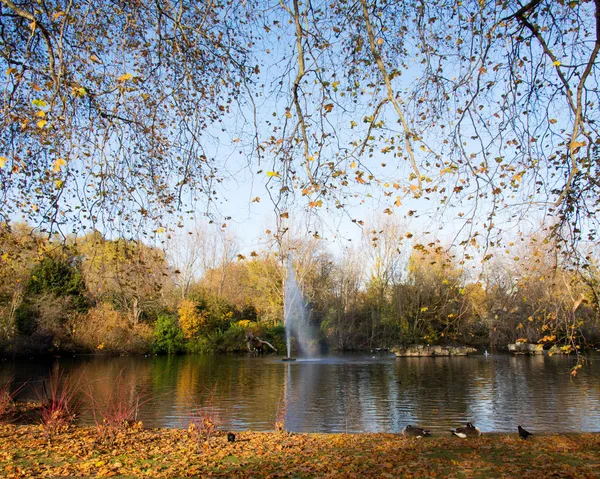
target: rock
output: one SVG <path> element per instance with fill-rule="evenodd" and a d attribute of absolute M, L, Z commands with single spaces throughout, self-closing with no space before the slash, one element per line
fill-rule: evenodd
<path fill-rule="evenodd" d="M 402 346 L 391 348 L 390 351 L 394 353 L 398 357 L 421 357 L 444 356 L 464 356 L 477 351 L 476 348 L 465 346 L 444 346 L 436 345 L 432 346 L 416 345 L 412 345 L 408 346 Z"/>
<path fill-rule="evenodd" d="M 508 345 L 508 350 L 513 353 L 517 355 L 538 355 L 543 354 L 543 344 L 534 344 L 519 342 Z"/>

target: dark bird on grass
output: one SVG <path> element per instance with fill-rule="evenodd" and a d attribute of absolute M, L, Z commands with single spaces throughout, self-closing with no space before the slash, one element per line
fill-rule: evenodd
<path fill-rule="evenodd" d="M 431 436 L 431 432 L 427 430 L 418 427 L 414 427 L 410 425 L 407 425 L 402 431 L 402 435 L 406 437 L 413 437 L 420 438 L 426 436 Z"/>
<path fill-rule="evenodd" d="M 528 437 L 533 435 L 533 434 L 524 429 L 519 425 L 518 428 L 518 432 L 521 438 L 525 440 L 529 438 Z"/>
<path fill-rule="evenodd" d="M 459 427 L 454 429 L 450 431 L 452 435 L 462 438 L 472 437 L 476 437 L 481 436 L 481 432 L 479 428 L 475 427 L 472 423 L 468 422 L 465 427 Z"/>
<path fill-rule="evenodd" d="M 236 438 L 235 434 L 230 432 L 230 433 L 227 434 L 227 438 L 228 442 L 235 442 L 235 438 Z"/>

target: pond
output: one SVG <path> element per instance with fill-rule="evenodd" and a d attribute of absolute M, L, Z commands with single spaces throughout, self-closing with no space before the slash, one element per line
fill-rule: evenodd
<path fill-rule="evenodd" d="M 418 425 L 443 433 L 470 420 L 485 432 L 514 432 L 518 423 L 535 432 L 578 432 L 600 430 L 600 355 L 591 355 L 576 377 L 571 377 L 570 370 L 574 364 L 573 358 L 558 356 L 515 357 L 499 353 L 487 356 L 420 358 L 396 358 L 392 355 L 341 355 L 286 363 L 276 356 L 254 357 L 239 355 L 148 357 L 87 357 L 7 360 L 0 363 L 0 386 L 12 377 L 15 384 L 27 383 L 19 394 L 19 399 L 35 399 L 49 375 L 58 373 L 79 384 L 85 392 L 79 424 L 94 425 L 93 408 L 89 407 L 90 396 L 100 405 L 117 389 L 129 397 L 140 395 L 139 417 L 146 427 L 187 428 L 191 417 L 204 412 L 215 418 L 221 429 L 266 431 L 273 430 L 275 421 L 284 417 L 286 430 L 300 432 L 398 432 L 407 424 Z"/>

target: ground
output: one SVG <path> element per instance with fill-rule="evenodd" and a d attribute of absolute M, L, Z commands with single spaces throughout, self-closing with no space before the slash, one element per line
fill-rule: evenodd
<path fill-rule="evenodd" d="M 0 477 L 12 478 L 73 477 L 190 477 L 257 478 L 268 477 L 291 478 L 363 478 L 367 477 L 410 478 L 442 477 L 457 478 L 600 478 L 600 434 L 542 435 L 527 441 L 521 440 L 516 433 L 509 435 L 485 435 L 481 438 L 464 440 L 444 435 L 421 439 L 412 439 L 393 434 L 308 434 L 236 432 L 236 442 L 228 442 L 226 432 L 219 432 L 207 442 L 198 438 L 193 431 L 131 427 L 102 442 L 96 428 L 71 427 L 50 436 L 39 426 L 0 425 Z"/>

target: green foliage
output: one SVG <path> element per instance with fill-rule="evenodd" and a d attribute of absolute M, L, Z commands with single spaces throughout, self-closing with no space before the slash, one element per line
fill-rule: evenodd
<path fill-rule="evenodd" d="M 190 295 L 188 299 L 194 302 L 199 313 L 203 316 L 205 325 L 204 326 L 205 331 L 210 331 L 214 329 L 225 328 L 229 326 L 230 322 L 238 317 L 239 313 L 230 301 L 225 297 L 210 292 L 203 288 L 195 291 Z"/>
<path fill-rule="evenodd" d="M 182 332 L 177 323 L 176 317 L 171 315 L 161 314 L 158 318 L 155 324 L 153 335 L 153 341 L 151 345 L 151 351 L 157 354 L 176 354 L 183 351 L 184 345 L 184 340 Z"/>
<path fill-rule="evenodd" d="M 27 288 L 28 294 L 35 295 L 52 295 L 58 297 L 70 296 L 75 298 L 74 305 L 77 310 L 84 310 L 87 304 L 84 294 L 85 290 L 85 283 L 79 267 L 73 258 L 63 257 L 46 256 L 33 268 Z"/>

